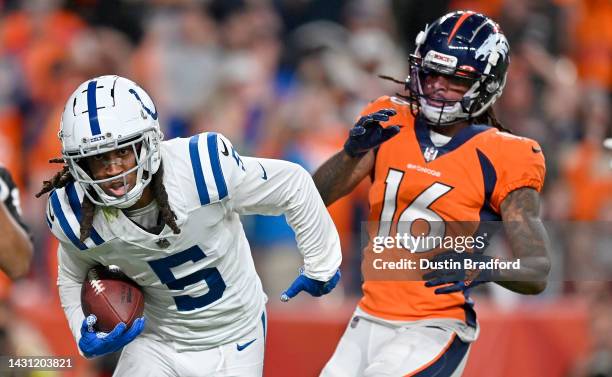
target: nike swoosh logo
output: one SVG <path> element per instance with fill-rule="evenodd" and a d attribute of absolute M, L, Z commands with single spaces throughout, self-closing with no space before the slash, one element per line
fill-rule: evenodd
<path fill-rule="evenodd" d="M 249 346 L 254 342 L 257 340 L 255 339 L 254 339 L 250 341 L 242 345 L 241 345 L 237 343 L 236 346 L 238 351 L 242 351 L 243 350 Z"/>
<path fill-rule="evenodd" d="M 229 154 L 228 148 L 227 147 L 225 143 L 222 139 L 220 139 L 224 149 L 221 153 L 226 156 L 230 155 Z"/>
<path fill-rule="evenodd" d="M 262 169 L 264 174 L 263 174 L 262 178 L 263 180 L 267 180 L 267 173 L 265 169 L 262 164 L 258 162 Z"/>
<path fill-rule="evenodd" d="M 535 153 L 540 153 L 542 150 L 539 148 L 532 146 L 532 151 Z"/>

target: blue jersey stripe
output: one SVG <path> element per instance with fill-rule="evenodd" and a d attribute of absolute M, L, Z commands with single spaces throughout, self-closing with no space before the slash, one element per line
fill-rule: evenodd
<path fill-rule="evenodd" d="M 82 218 L 81 211 L 81 203 L 79 198 L 75 187 L 74 182 L 70 182 L 66 187 L 66 193 L 67 191 L 70 206 L 78 221 L 80 223 Z M 90 237 L 96 245 L 100 245 L 105 242 L 92 226 Z"/>
<path fill-rule="evenodd" d="M 217 188 L 219 199 L 220 200 L 227 196 L 227 188 L 220 162 L 218 152 L 217 133 L 209 133 L 207 137 L 208 151 L 212 170 Z"/>
<path fill-rule="evenodd" d="M 493 192 L 497 183 L 497 175 L 494 167 L 492 163 L 486 155 L 478 149 L 476 149 L 481 168 L 484 186 L 484 200 L 480 212 L 480 221 L 497 221 L 501 220 L 500 215 L 494 212 L 490 203 Z"/>
<path fill-rule="evenodd" d="M 67 193 L 70 206 L 77 219 L 77 221 L 81 222 L 81 204 L 77 193 L 75 187 L 74 182 L 70 182 L 70 183 L 66 185 L 66 193 Z"/>
<path fill-rule="evenodd" d="M 89 119 L 90 127 L 93 136 L 101 134 L 100 128 L 98 120 L 97 104 L 96 97 L 97 81 L 94 80 L 89 82 L 87 90 L 87 102 Z"/>
<path fill-rule="evenodd" d="M 199 152 L 199 144 L 198 146 L 199 135 L 195 135 L 190 138 L 189 145 L 189 150 L 192 167 L 193 172 L 199 197 L 201 205 L 205 205 L 210 203 L 210 199 L 203 173 Z"/>
<path fill-rule="evenodd" d="M 63 231 L 75 246 L 81 250 L 86 250 L 87 248 L 85 244 L 81 242 L 73 231 L 68 222 L 61 207 L 57 194 L 54 190 L 50 197 L 52 207 L 55 214 Z"/>
<path fill-rule="evenodd" d="M 105 242 L 101 237 L 97 231 L 92 227 L 90 237 L 94 242 L 96 245 L 100 245 L 104 243 Z"/>

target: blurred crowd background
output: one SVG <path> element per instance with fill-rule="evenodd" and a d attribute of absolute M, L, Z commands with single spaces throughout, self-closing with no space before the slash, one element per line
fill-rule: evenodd
<path fill-rule="evenodd" d="M 588 351 L 565 366 L 561 375 L 584 376 L 597 364 L 612 373 L 612 303 L 609 279 L 571 279 L 574 267 L 582 269 L 585 277 L 590 268 L 612 271 L 612 183 L 611 154 L 601 144 L 611 133 L 612 67 L 612 2 L 608 0 L 155 0 L 0 0 L 0 162 L 8 167 L 21 189 L 22 207 L 36 244 L 35 262 L 28 278 L 12 285 L 4 284 L 0 295 L 5 302 L 0 315 L 0 354 L 53 354 L 52 335 L 31 325 L 31 318 L 58 316 L 57 326 L 65 326 L 56 295 L 56 246 L 43 219 L 46 200 L 33 198 L 43 182 L 62 167 L 47 161 L 61 154 L 57 133 L 65 100 L 78 84 L 97 75 L 118 74 L 138 82 L 154 98 L 166 139 L 208 131 L 224 133 L 242 154 L 296 161 L 311 172 L 340 148 L 361 108 L 376 97 L 402 92 L 402 86 L 376 76 L 385 75 L 403 80 L 407 73 L 407 55 L 412 52 L 416 35 L 427 24 L 453 8 L 481 11 L 499 22 L 511 45 L 511 61 L 505 92 L 494 107 L 500 121 L 516 134 L 536 139 L 544 149 L 548 168 L 543 197 L 543 219 L 560 223 L 571 221 L 600 222 L 598 237 L 590 229 L 552 234 L 561 251 L 555 258 L 558 273 L 544 295 L 526 299 L 489 287 L 480 293 L 498 305 L 516 305 L 517 300 L 546 301 L 577 297 L 588 310 Z M 244 219 L 256 263 L 274 310 L 277 296 L 294 277 L 300 264 L 292 233 L 282 217 L 253 217 Z M 330 208 L 344 244 L 343 283 L 330 301 L 353 303 L 360 290 L 359 231 L 367 213 L 367 181 L 350 196 Z"/>

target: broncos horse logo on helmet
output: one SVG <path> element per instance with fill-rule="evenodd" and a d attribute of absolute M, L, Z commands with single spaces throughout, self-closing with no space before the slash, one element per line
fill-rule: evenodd
<path fill-rule="evenodd" d="M 413 108 L 431 124 L 444 126 L 479 117 L 490 107 L 501 94 L 506 81 L 506 76 L 509 63 L 509 46 L 506 38 L 497 24 L 486 16 L 469 11 L 457 11 L 444 15 L 419 33 L 416 39 L 416 50 L 409 58 L 410 74 L 406 81 L 406 88 L 409 93 L 409 100 L 414 104 Z M 423 83 L 426 76 L 432 74 L 439 74 L 467 81 L 471 85 L 460 101 L 443 101 L 442 107 L 429 104 L 423 90 Z"/>

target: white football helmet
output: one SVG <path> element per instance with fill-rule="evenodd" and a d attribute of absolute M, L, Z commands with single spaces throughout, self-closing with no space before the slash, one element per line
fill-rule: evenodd
<path fill-rule="evenodd" d="M 158 113 L 149 95 L 135 83 L 125 78 L 113 75 L 94 78 L 83 83 L 75 90 L 66 103 L 62 117 L 59 134 L 62 145 L 62 155 L 75 181 L 81 185 L 89 199 L 96 205 L 128 208 L 138 200 L 160 166 L 160 143 L 163 138 L 158 121 Z M 96 181 L 90 176 L 81 160 L 88 157 L 131 146 L 136 156 L 136 166 L 116 176 Z M 122 179 L 127 186 L 127 176 L 134 171 L 138 172 L 135 186 L 119 197 L 106 194 L 100 186 L 101 183 Z"/>

